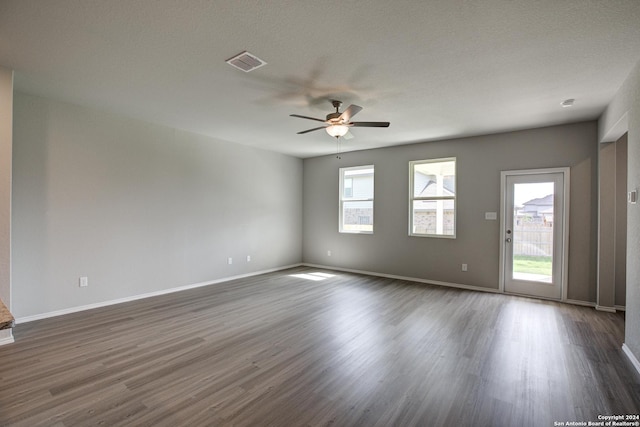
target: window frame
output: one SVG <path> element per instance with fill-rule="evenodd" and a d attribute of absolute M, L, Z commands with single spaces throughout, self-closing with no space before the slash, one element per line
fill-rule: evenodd
<path fill-rule="evenodd" d="M 339 168 L 339 201 L 338 205 L 339 211 L 339 225 L 338 229 L 339 233 L 352 234 L 373 234 L 374 232 L 375 214 L 372 215 L 371 222 L 371 231 L 367 230 L 348 230 L 344 229 L 344 220 L 343 216 L 344 208 L 344 202 L 370 201 L 373 213 L 375 204 L 374 200 L 375 196 L 375 165 L 371 164 L 369 165 L 346 167 Z M 370 168 L 372 171 L 372 198 L 356 198 L 352 197 L 344 199 L 344 192 L 345 172 L 357 170 L 365 170 Z M 353 178 L 349 177 L 352 181 L 352 196 L 353 194 Z"/>
<path fill-rule="evenodd" d="M 409 161 L 409 185 L 408 234 L 412 237 L 428 237 L 432 238 L 457 239 L 457 186 L 458 182 L 457 165 L 457 157 L 445 157 L 439 158 L 419 160 Z M 416 165 L 432 163 L 443 163 L 445 162 L 454 162 L 454 181 L 453 196 L 438 196 L 416 197 L 414 194 L 414 185 L 415 167 Z M 453 234 L 438 234 L 416 233 L 413 231 L 414 227 L 414 201 L 421 200 L 429 201 L 448 200 L 453 200 Z"/>

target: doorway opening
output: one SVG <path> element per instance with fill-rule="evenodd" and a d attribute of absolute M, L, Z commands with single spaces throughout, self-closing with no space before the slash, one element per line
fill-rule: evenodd
<path fill-rule="evenodd" d="M 568 198 L 569 168 L 564 168 L 501 172 L 502 197 L 501 202 L 501 272 L 500 285 L 503 292 L 557 300 L 566 299 L 568 216 Z"/>

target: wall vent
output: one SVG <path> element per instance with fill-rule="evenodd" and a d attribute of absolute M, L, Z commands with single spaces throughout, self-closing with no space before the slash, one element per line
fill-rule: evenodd
<path fill-rule="evenodd" d="M 225 61 L 232 66 L 245 72 L 249 72 L 254 70 L 268 63 L 258 58 L 254 55 L 246 51 L 245 51 Z"/>

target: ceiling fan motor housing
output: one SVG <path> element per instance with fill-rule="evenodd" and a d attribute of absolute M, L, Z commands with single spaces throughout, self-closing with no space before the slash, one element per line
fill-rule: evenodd
<path fill-rule="evenodd" d="M 337 121 L 337 120 L 341 115 L 343 113 L 335 112 L 333 113 L 331 113 L 326 116 L 326 120 L 329 122 L 330 121 Z"/>

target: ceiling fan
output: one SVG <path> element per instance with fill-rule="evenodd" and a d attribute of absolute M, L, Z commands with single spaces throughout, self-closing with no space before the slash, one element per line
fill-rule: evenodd
<path fill-rule="evenodd" d="M 294 114 L 289 115 L 292 117 L 307 119 L 325 123 L 321 126 L 296 133 L 299 134 L 304 134 L 321 129 L 325 129 L 328 134 L 336 138 L 345 137 L 347 140 L 353 137 L 349 132 L 349 127 L 389 127 L 390 122 L 352 122 L 351 119 L 356 114 L 362 110 L 362 107 L 353 104 L 341 113 L 338 111 L 343 102 L 336 100 L 330 100 L 336 111 L 327 115 L 325 120 L 311 117 Z"/>

